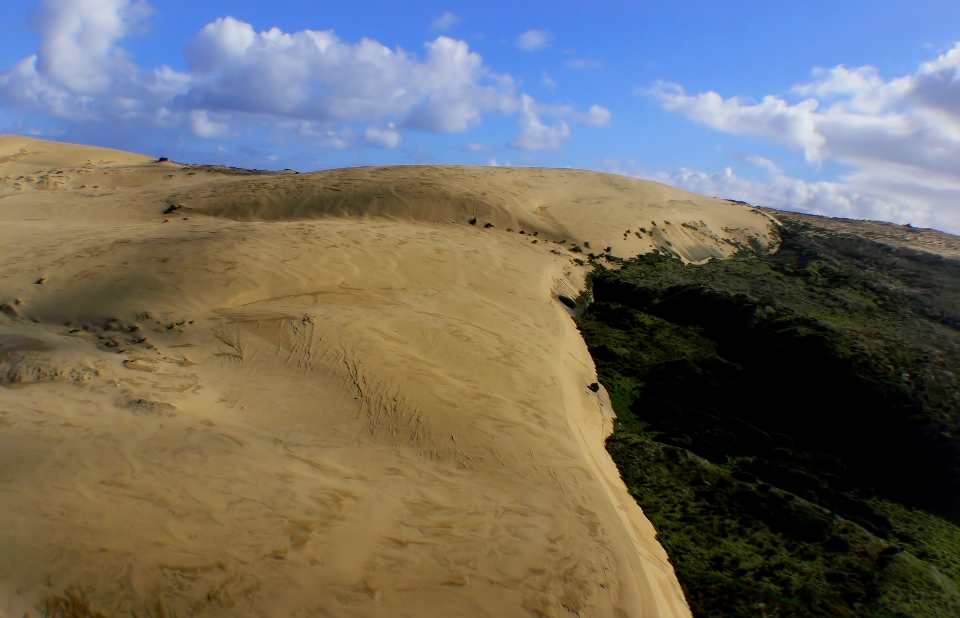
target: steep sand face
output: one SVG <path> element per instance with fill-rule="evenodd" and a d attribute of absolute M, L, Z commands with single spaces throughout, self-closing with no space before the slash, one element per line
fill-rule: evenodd
<path fill-rule="evenodd" d="M 589 355 L 557 293 L 575 295 L 585 276 L 572 243 L 627 256 L 659 245 L 692 260 L 729 253 L 742 243 L 771 243 L 768 217 L 745 207 L 641 181 L 582 171 L 448 167 L 365 168 L 308 174 L 255 174 L 154 162 L 146 157 L 0 135 L 0 613 L 8 616 L 39 615 L 35 604 L 73 587 L 107 615 L 294 616 L 686 616 L 690 614 L 665 554 L 602 447 L 613 417 L 606 394 L 587 389 L 597 378 Z"/>

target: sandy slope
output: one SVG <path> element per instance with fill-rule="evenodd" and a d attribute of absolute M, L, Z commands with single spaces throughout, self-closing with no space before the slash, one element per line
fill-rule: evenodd
<path fill-rule="evenodd" d="M 638 180 L 570 170 L 427 167 L 365 168 L 308 174 L 242 174 L 235 170 L 186 166 L 119 152 L 0 135 L 0 434 L 0 614 L 20 617 L 43 599 L 74 587 L 107 615 L 298 616 L 688 616 L 686 603 L 652 529 L 627 492 L 602 445 L 612 419 L 608 400 L 586 388 L 596 379 L 591 359 L 557 293 L 575 295 L 584 275 L 574 243 L 625 256 L 667 245 L 691 260 L 728 253 L 753 238 L 768 244 L 770 219 L 749 208 Z"/>

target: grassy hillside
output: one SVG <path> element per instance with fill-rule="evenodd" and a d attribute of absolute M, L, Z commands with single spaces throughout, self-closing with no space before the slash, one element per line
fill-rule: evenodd
<path fill-rule="evenodd" d="M 592 286 L 593 302 L 582 308 L 578 322 L 620 419 L 607 445 L 633 495 L 655 525 L 697 616 L 960 616 L 960 400 L 960 262 L 831 230 L 810 217 L 783 215 L 782 248 L 773 255 L 744 252 L 736 258 L 688 266 L 668 255 L 645 255 L 628 261 L 598 259 Z"/>

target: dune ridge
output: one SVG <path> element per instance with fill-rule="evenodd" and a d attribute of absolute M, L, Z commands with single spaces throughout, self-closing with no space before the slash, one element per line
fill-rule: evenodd
<path fill-rule="evenodd" d="M 256 172 L 158 162 L 151 157 L 0 135 L 0 429 L 0 612 L 17 617 L 71 588 L 107 615 L 432 616 L 690 616 L 666 555 L 602 446 L 614 418 L 606 393 L 587 388 L 597 379 L 592 360 L 559 294 L 575 297 L 586 273 L 585 254 L 607 250 L 622 258 L 658 248 L 694 261 L 728 255 L 742 246 L 774 244 L 771 218 L 752 208 L 634 179 L 574 170 L 416 166 L 347 169 L 308 174 Z"/>
<path fill-rule="evenodd" d="M 652 249 L 669 247 L 691 262 L 725 255 L 759 237 L 754 223 L 739 224 L 736 213 L 720 210 L 708 199 L 661 184 L 619 176 L 574 170 L 538 168 L 489 168 L 449 165 L 350 168 L 313 173 L 238 179 L 189 190 L 174 196 L 203 213 L 241 221 L 285 221 L 339 217 L 369 217 L 441 223 L 477 220 L 479 224 L 544 236 L 543 240 L 591 243 L 598 254 L 609 246 L 613 253 L 626 258 Z M 594 216 L 593 207 L 602 207 L 602 217 Z M 686 219 L 670 221 L 676 215 Z M 761 231 L 765 243 L 771 240 Z"/>

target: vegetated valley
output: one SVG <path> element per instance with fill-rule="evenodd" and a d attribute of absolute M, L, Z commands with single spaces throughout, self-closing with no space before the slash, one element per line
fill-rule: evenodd
<path fill-rule="evenodd" d="M 887 244 L 809 216 L 778 213 L 782 243 L 774 254 L 746 248 L 735 258 L 691 266 L 664 252 L 627 260 L 595 258 L 590 295 L 577 299 L 577 321 L 619 417 L 607 446 L 632 494 L 654 525 L 672 561 L 695 616 L 960 616 L 960 431 L 960 262 L 939 255 Z"/>

